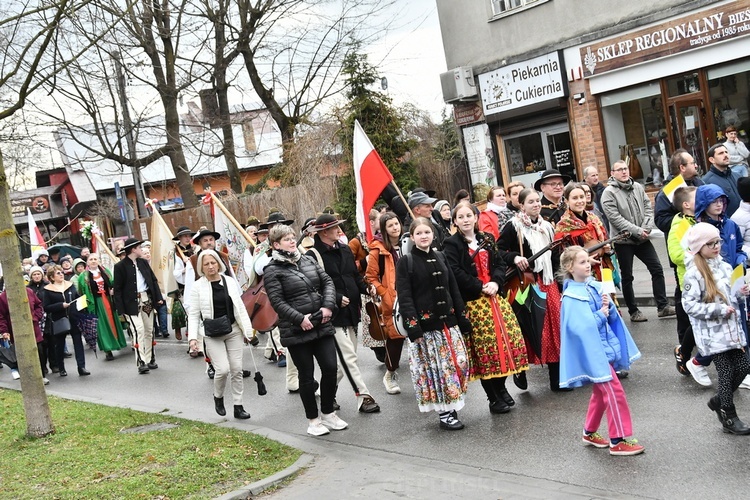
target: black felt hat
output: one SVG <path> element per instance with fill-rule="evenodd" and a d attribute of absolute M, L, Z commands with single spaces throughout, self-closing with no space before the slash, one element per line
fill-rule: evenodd
<path fill-rule="evenodd" d="M 550 178 L 556 177 L 560 177 L 564 185 L 568 183 L 571 180 L 569 176 L 561 174 L 558 170 L 554 169 L 548 169 L 543 172 L 538 180 L 534 184 L 534 189 L 537 191 L 541 191 L 541 187 L 542 183 L 546 180 Z"/>
<path fill-rule="evenodd" d="M 172 239 L 174 241 L 179 241 L 180 237 L 184 235 L 193 235 L 193 234 L 192 230 L 188 227 L 186 226 L 182 226 L 178 228 L 177 232 Z"/>
<path fill-rule="evenodd" d="M 205 236 L 213 236 L 215 240 L 219 240 L 222 236 L 218 233 L 203 227 L 193 236 L 192 240 L 194 243 L 199 244 L 201 239 Z"/>
<path fill-rule="evenodd" d="M 135 238 L 129 238 L 127 239 L 126 239 L 122 248 L 121 247 L 121 251 L 126 251 L 131 248 L 133 248 L 143 243 L 143 241 Z"/>
<path fill-rule="evenodd" d="M 335 216 L 331 214 L 320 214 L 315 220 L 309 227 L 308 230 L 314 232 L 318 232 L 334 227 L 339 226 L 347 220 L 340 220 Z"/>

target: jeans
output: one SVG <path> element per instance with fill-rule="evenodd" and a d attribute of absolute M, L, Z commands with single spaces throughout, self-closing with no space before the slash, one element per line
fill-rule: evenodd
<path fill-rule="evenodd" d="M 655 249 L 649 240 L 636 244 L 615 244 L 615 251 L 620 265 L 622 277 L 622 287 L 624 299 L 631 315 L 638 310 L 635 300 L 633 285 L 633 258 L 636 257 L 645 264 L 652 277 L 652 289 L 659 311 L 668 305 L 663 270 L 661 263 Z"/>
<path fill-rule="evenodd" d="M 314 378 L 314 360 L 317 360 L 321 372 L 320 383 L 321 412 L 328 415 L 334 411 L 333 406 L 336 390 L 336 380 L 337 360 L 334 336 L 326 336 L 305 343 L 288 346 L 287 350 L 298 370 L 299 384 L 299 393 L 308 419 L 318 418 L 318 409 L 315 394 L 317 384 Z"/>
<path fill-rule="evenodd" d="M 731 168 L 732 172 L 737 174 L 740 177 L 747 177 L 748 175 L 748 169 L 747 165 L 743 164 L 736 164 L 731 166 Z"/>
<path fill-rule="evenodd" d="M 168 316 L 166 303 L 155 307 L 158 316 L 158 320 L 159 330 L 162 335 L 168 335 Z"/>

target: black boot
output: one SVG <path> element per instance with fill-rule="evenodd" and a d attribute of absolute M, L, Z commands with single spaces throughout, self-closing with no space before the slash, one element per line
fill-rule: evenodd
<path fill-rule="evenodd" d="M 492 380 L 481 379 L 480 381 L 489 401 L 489 409 L 492 414 L 501 414 L 508 413 L 511 409 L 509 405 L 495 392 Z"/>
<path fill-rule="evenodd" d="M 226 415 L 226 411 L 224 405 L 224 398 L 222 397 L 220 398 L 214 397 L 215 407 L 216 413 L 221 416 L 225 416 Z"/>
<path fill-rule="evenodd" d="M 501 400 L 503 400 L 507 405 L 511 407 L 515 406 L 515 401 L 506 389 L 506 385 L 507 377 L 503 377 L 492 379 L 492 381 L 495 392 Z"/>
<path fill-rule="evenodd" d="M 245 411 L 242 405 L 234 405 L 234 417 L 238 419 L 248 419 L 252 416 L 251 415 Z"/>
<path fill-rule="evenodd" d="M 721 421 L 722 419 L 723 431 L 726 433 L 731 433 L 737 435 L 746 435 L 750 434 L 750 428 L 741 421 L 738 417 L 734 405 L 730 407 L 722 407 L 720 411 Z"/>
<path fill-rule="evenodd" d="M 723 422 L 720 410 L 720 404 L 719 397 L 715 394 L 709 401 L 707 405 L 712 411 L 716 412 L 717 417 L 722 424 Z"/>
<path fill-rule="evenodd" d="M 559 362 L 554 363 L 548 363 L 549 376 L 550 384 L 550 389 L 554 392 L 568 392 L 574 390 L 571 388 L 561 388 L 559 384 Z"/>

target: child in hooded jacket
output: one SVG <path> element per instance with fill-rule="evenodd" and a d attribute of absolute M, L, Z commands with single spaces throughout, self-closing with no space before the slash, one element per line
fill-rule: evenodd
<path fill-rule="evenodd" d="M 592 393 L 584 426 L 582 440 L 584 445 L 610 449 L 610 455 L 636 455 L 644 452 L 644 447 L 628 437 L 632 436 L 632 425 L 628 403 L 616 371 L 629 369 L 631 363 L 641 356 L 616 307 L 611 307 L 609 294 L 603 293 L 601 285 L 592 278 L 588 252 L 580 246 L 570 246 L 562 253 L 560 264 L 565 281 L 562 300 L 561 321 L 560 387 L 578 387 L 592 382 Z M 609 440 L 600 435 L 597 431 L 605 411 L 607 415 Z"/>
<path fill-rule="evenodd" d="M 744 284 L 733 293 L 731 285 L 732 267 L 720 257 L 722 240 L 719 230 L 711 224 L 701 222 L 692 227 L 686 236 L 687 252 L 694 257 L 686 261 L 687 268 L 684 278 L 682 304 L 690 319 L 697 347 L 701 355 L 712 356 L 718 375 L 718 393 L 708 401 L 708 407 L 716 412 L 725 433 L 740 434 L 750 434 L 750 428 L 738 418 L 733 400 L 733 393 L 750 371 L 750 363 L 743 348 L 748 344 L 740 321 L 739 297 L 750 294 L 750 286 Z"/>

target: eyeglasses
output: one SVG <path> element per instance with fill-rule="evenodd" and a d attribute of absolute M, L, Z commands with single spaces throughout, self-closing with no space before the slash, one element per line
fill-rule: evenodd
<path fill-rule="evenodd" d="M 617 173 L 627 171 L 629 170 L 629 167 L 625 166 L 627 167 L 616 168 L 618 169 L 613 169 L 612 172 Z"/>
<path fill-rule="evenodd" d="M 690 162 L 683 163 L 682 165 L 686 166 L 689 165 L 696 165 L 698 164 L 694 161 L 690 161 Z"/>
<path fill-rule="evenodd" d="M 54 274 L 57 275 L 61 275 L 65 273 L 61 271 L 60 271 L 55 271 Z"/>
<path fill-rule="evenodd" d="M 565 185 L 561 182 L 551 182 L 547 183 L 543 183 L 543 185 L 551 187 L 560 188 L 564 186 Z"/>
<path fill-rule="evenodd" d="M 716 239 L 718 240 L 711 241 L 706 243 L 706 246 L 711 249 L 715 249 L 720 246 L 724 243 L 722 239 Z"/>

